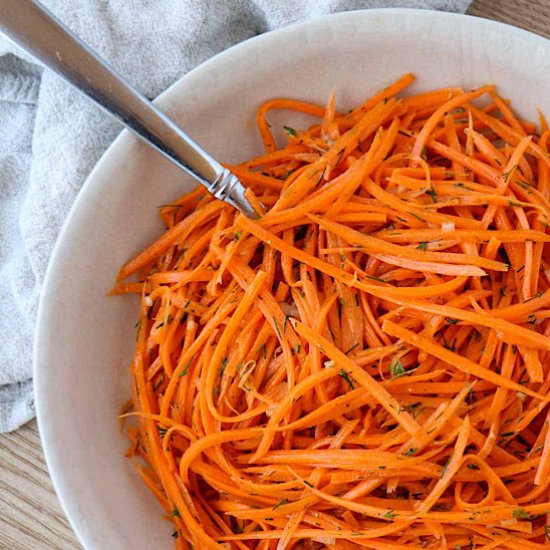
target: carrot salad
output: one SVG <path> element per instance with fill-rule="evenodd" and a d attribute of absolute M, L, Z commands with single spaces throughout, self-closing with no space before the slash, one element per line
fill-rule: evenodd
<path fill-rule="evenodd" d="M 412 95 L 402 93 L 415 79 L 409 73 L 349 112 L 337 111 L 334 92 L 325 106 L 288 99 L 273 99 L 260 106 L 256 120 L 266 153 L 230 168 L 243 182 L 258 218 L 248 219 L 199 188 L 159 210 L 167 231 L 122 268 L 112 294 L 136 293 L 141 296 L 135 353 L 130 369 L 133 395 L 123 411 L 131 444 L 128 453 L 143 481 L 159 501 L 172 525 L 175 548 L 263 550 L 306 549 L 545 549 L 550 541 L 550 162 L 547 146 L 550 131 L 543 115 L 536 124 L 520 119 L 492 85 L 469 91 L 453 87 Z M 317 116 L 317 123 L 305 130 L 284 126 L 286 138 L 274 137 L 268 118 L 274 108 Z"/>

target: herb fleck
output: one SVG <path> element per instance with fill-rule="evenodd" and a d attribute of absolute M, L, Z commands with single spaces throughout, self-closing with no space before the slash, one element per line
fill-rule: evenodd
<path fill-rule="evenodd" d="M 276 504 L 273 508 L 273 510 L 277 509 L 277 508 L 286 504 L 290 503 L 290 500 L 284 498 Z"/>
<path fill-rule="evenodd" d="M 286 314 L 283 326 L 283 334 L 285 333 L 288 322 L 288 321 L 290 317 L 291 316 L 287 315 Z"/>
<path fill-rule="evenodd" d="M 520 508 L 518 509 L 513 510 L 512 514 L 514 518 L 519 519 L 531 519 L 531 517 L 529 513 L 524 509 Z"/>
<path fill-rule="evenodd" d="M 188 370 L 192 362 L 192 359 L 190 359 L 185 365 L 179 375 L 180 378 L 188 374 Z"/>
<path fill-rule="evenodd" d="M 278 336 L 281 341 L 282 339 L 282 337 L 278 327 L 277 322 L 274 316 L 272 317 L 275 329 Z"/>
<path fill-rule="evenodd" d="M 353 390 L 355 387 L 353 381 L 349 376 L 349 373 L 344 370 L 345 369 L 340 369 L 339 373 L 338 373 L 340 377 L 341 377 L 348 383 L 349 387 L 349 389 Z"/>
<path fill-rule="evenodd" d="M 407 372 L 404 368 L 402 363 L 399 358 L 393 358 L 389 366 L 390 374 L 393 380 L 400 377 L 406 374 Z"/>

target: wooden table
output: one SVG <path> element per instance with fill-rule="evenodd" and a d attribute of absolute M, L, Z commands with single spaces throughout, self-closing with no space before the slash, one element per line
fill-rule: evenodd
<path fill-rule="evenodd" d="M 12 434 L 0 435 L 0 550 L 69 550 L 81 548 L 65 518 L 51 484 L 42 453 L 36 422 L 34 421 Z M 550 38 L 550 0 L 474 0 L 468 10 L 470 14 L 506 22 L 532 31 Z"/>

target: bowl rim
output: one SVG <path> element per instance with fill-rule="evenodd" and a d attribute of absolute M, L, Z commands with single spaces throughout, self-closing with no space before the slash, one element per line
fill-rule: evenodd
<path fill-rule="evenodd" d="M 46 429 L 46 416 L 53 396 L 48 395 L 47 385 L 48 371 L 38 367 L 41 360 L 38 351 L 47 347 L 48 335 L 46 328 L 47 312 L 56 294 L 59 282 L 53 275 L 55 268 L 65 246 L 65 242 L 70 234 L 73 222 L 78 216 L 96 177 L 110 160 L 110 156 L 121 144 L 130 139 L 135 139 L 128 129 L 123 129 L 103 153 L 85 180 L 72 205 L 59 233 L 45 273 L 41 295 L 39 301 L 33 347 L 33 377 L 36 414 L 41 443 L 52 484 L 61 505 L 62 509 L 79 541 L 86 548 L 92 548 L 89 535 L 90 529 L 71 508 L 70 502 L 73 497 L 70 488 L 65 481 L 62 468 L 58 468 L 60 453 L 60 448 L 55 445 L 52 433 L 55 429 Z M 397 18 L 402 17 L 415 18 L 422 23 L 436 19 L 451 19 L 460 20 L 473 27 L 489 29 L 523 38 L 535 45 L 550 49 L 550 40 L 534 32 L 501 22 L 467 14 L 426 9 L 402 8 L 375 8 L 345 11 L 324 15 L 296 23 L 249 38 L 232 46 L 208 59 L 180 77 L 153 100 L 161 107 L 173 96 L 184 81 L 198 82 L 210 72 L 210 68 L 236 57 L 256 44 L 280 40 L 305 28 L 323 24 L 328 20 L 337 25 L 344 25 L 348 19 L 360 17 L 366 21 L 382 17 Z"/>

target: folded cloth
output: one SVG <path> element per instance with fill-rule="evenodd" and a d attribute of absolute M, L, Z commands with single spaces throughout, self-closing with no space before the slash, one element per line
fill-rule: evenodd
<path fill-rule="evenodd" d="M 0 36 L 0 296 L 4 297 L 3 314 L 0 318 L 0 432 L 14 430 L 35 416 L 32 389 L 32 341 L 39 295 L 49 258 L 61 225 L 88 173 L 120 130 L 119 125 L 48 70 L 43 70 L 32 58 Z M 333 12 L 376 7 L 401 7 L 426 8 L 463 12 L 470 2 L 464 0 L 235 0 L 117 0 L 50 0 L 44 2 L 57 16 L 149 97 L 154 97 L 188 71 L 217 53 L 247 38 L 294 23 Z"/>

